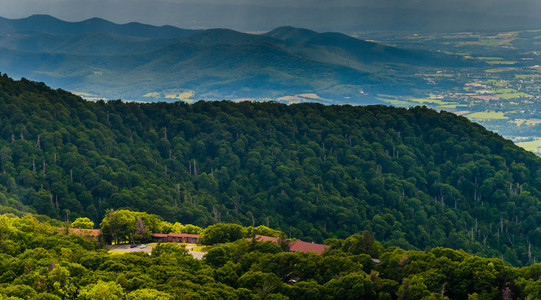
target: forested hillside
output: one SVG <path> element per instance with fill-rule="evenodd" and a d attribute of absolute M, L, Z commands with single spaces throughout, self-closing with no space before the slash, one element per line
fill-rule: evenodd
<path fill-rule="evenodd" d="M 320 242 L 329 237 L 343 238 L 367 230 L 386 246 L 395 245 L 408 249 L 445 246 L 491 257 L 501 257 L 512 265 L 531 264 L 541 255 L 541 200 L 541 159 L 462 117 L 419 107 L 410 109 L 383 107 L 324 106 L 319 104 L 284 105 L 273 103 L 198 102 L 192 105 L 181 103 L 159 103 L 87 102 L 69 93 L 25 80 L 14 81 L 4 75 L 0 80 L 0 147 L 1 167 L 0 182 L 2 211 L 33 211 L 60 219 L 87 216 L 97 222 L 108 209 L 128 208 L 157 214 L 167 220 L 204 226 L 219 222 L 232 222 L 247 225 L 266 225 L 283 231 L 293 237 Z"/>

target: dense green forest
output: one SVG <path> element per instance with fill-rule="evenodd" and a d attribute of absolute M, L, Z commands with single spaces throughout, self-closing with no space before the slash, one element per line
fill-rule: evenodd
<path fill-rule="evenodd" d="M 58 234 L 59 222 L 45 217 L 28 215 L 18 218 L 11 214 L 0 215 L 0 299 L 160 299 L 413 299 L 539 299 L 541 295 L 541 263 L 522 268 L 509 267 L 499 258 L 481 258 L 462 251 L 439 247 L 423 251 L 407 250 L 396 247 L 384 248 L 367 232 L 342 239 L 326 239 L 331 248 L 322 254 L 283 251 L 276 243 L 252 241 L 242 238 L 230 243 L 218 244 L 211 248 L 202 260 L 195 259 L 183 248 L 173 243 L 158 244 L 151 253 L 137 252 L 111 255 L 97 244 L 88 241 L 79 236 Z"/>
<path fill-rule="evenodd" d="M 313 104 L 285 105 L 274 103 L 233 102 L 162 103 L 88 102 L 63 90 L 52 90 L 44 84 L 25 80 L 15 81 L 4 75 L 0 78 L 0 203 L 2 212 L 35 212 L 63 220 L 86 216 L 98 224 L 107 210 L 124 208 L 157 214 L 167 221 L 206 226 L 220 222 L 254 226 L 263 225 L 281 230 L 291 237 L 320 242 L 328 238 L 344 238 L 367 230 L 385 246 L 398 246 L 406 250 L 449 247 L 488 257 L 502 258 L 508 263 L 516 266 L 534 263 L 541 254 L 541 159 L 465 118 L 420 107 L 408 109 L 379 106 L 356 107 Z"/>

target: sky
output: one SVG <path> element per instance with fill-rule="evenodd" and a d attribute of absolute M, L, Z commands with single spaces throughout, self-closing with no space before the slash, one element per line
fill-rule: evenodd
<path fill-rule="evenodd" d="M 314 29 L 337 30 L 353 30 L 374 25 L 393 22 L 399 27 L 402 23 L 415 24 L 425 22 L 424 18 L 432 17 L 437 20 L 439 14 L 450 14 L 447 18 L 465 17 L 464 22 L 474 21 L 488 15 L 492 18 L 505 17 L 541 20 L 541 1 L 537 0 L 286 0 L 119 0 L 1 0 L 0 16 L 8 18 L 22 18 L 35 14 L 48 14 L 67 21 L 79 21 L 94 17 L 99 17 L 118 23 L 138 22 L 155 25 L 171 25 L 183 28 L 211 28 L 222 27 L 246 31 L 269 30 L 279 26 L 289 25 Z"/>

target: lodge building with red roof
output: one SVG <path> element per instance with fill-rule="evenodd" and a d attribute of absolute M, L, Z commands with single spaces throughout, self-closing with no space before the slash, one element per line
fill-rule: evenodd
<path fill-rule="evenodd" d="M 188 243 L 201 244 L 201 236 L 196 234 L 172 233 L 167 234 L 157 233 L 153 233 L 152 238 L 153 242 L 167 242 Z M 101 231 L 100 229 L 87 229 L 73 228 L 69 228 L 68 234 L 74 234 L 79 235 L 83 237 L 88 240 L 97 242 Z M 58 233 L 62 234 L 66 234 L 66 229 L 67 228 L 63 227 L 58 228 Z"/>
<path fill-rule="evenodd" d="M 170 233 L 166 234 L 158 233 L 153 233 L 152 238 L 153 242 L 163 243 L 167 242 L 186 243 L 201 244 L 201 235 L 180 233 Z M 294 252 L 298 251 L 303 252 L 313 252 L 320 255 L 331 246 L 328 245 L 306 242 L 299 240 L 289 241 L 290 252 Z M 69 234 L 74 234 L 82 236 L 88 240 L 97 241 L 101 232 L 99 229 L 91 229 L 69 228 Z M 255 239 L 258 241 L 269 241 L 278 244 L 279 242 L 279 238 L 270 236 L 255 235 Z M 66 228 L 58 228 L 58 232 L 62 234 L 66 234 Z"/>
<path fill-rule="evenodd" d="M 290 244 L 290 252 L 294 252 L 298 251 L 305 252 L 314 252 L 320 255 L 326 250 L 331 247 L 329 245 L 319 244 L 306 242 L 298 240 L 296 241 L 291 241 Z"/>
<path fill-rule="evenodd" d="M 200 244 L 201 242 L 201 236 L 196 234 L 174 233 L 165 234 L 157 233 L 153 233 L 152 236 L 153 242 L 163 243 L 164 242 L 188 243 Z"/>
<path fill-rule="evenodd" d="M 303 252 L 314 252 L 320 255 L 326 250 L 331 247 L 328 245 L 306 242 L 299 240 L 294 241 L 290 241 L 289 244 L 290 252 L 294 252 L 298 251 Z M 268 241 L 278 243 L 279 238 L 275 237 L 259 235 L 255 235 L 255 240 L 260 241 Z"/>

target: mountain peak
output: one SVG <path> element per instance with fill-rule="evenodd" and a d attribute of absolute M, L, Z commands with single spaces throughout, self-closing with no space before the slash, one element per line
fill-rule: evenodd
<path fill-rule="evenodd" d="M 236 44 L 252 42 L 259 42 L 268 41 L 270 37 L 239 32 L 234 30 L 228 29 L 218 28 L 216 29 L 209 29 L 187 36 L 183 40 L 187 42 L 197 43 L 212 44 L 220 43 L 231 44 Z"/>
<path fill-rule="evenodd" d="M 306 29 L 289 26 L 283 26 L 275 29 L 263 35 L 268 36 L 285 41 L 301 43 L 319 34 L 314 31 Z"/>
<path fill-rule="evenodd" d="M 19 19 L 19 20 L 23 20 L 44 21 L 61 21 L 61 20 L 53 16 L 45 14 L 34 14 L 34 15 L 27 16 L 29 17 Z"/>
<path fill-rule="evenodd" d="M 42 14 L 34 14 L 36 15 L 32 15 L 25 18 L 11 20 L 9 19 L 5 19 L 11 21 L 15 23 L 29 27 L 38 26 L 43 26 L 48 27 L 52 25 L 50 24 L 56 24 L 65 23 L 65 21 L 63 21 L 57 18 L 50 15 Z"/>

